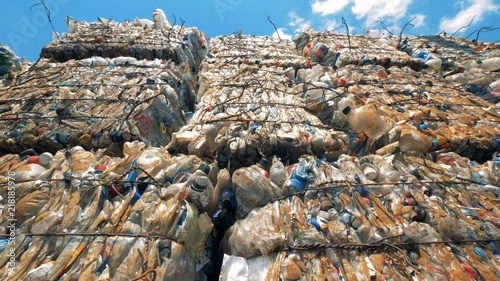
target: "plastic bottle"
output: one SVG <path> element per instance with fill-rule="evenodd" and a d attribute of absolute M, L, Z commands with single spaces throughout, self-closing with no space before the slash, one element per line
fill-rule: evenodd
<path fill-rule="evenodd" d="M 123 186 L 123 190 L 125 193 L 130 192 L 135 190 L 135 194 L 131 200 L 131 204 L 133 204 L 139 200 L 142 196 L 142 195 L 136 187 L 136 189 L 132 188 L 134 187 L 138 177 L 138 172 L 136 168 L 135 170 L 136 162 L 138 162 L 134 159 L 131 164 L 130 171 L 126 178 L 126 182 Z"/>
<path fill-rule="evenodd" d="M 314 46 L 313 51 L 313 55 L 312 57 L 314 61 L 321 62 L 324 56 L 329 52 L 329 47 L 322 43 L 318 43 Z"/>
<path fill-rule="evenodd" d="M 211 184 L 207 176 L 203 176 L 201 177 L 196 177 L 189 186 L 188 195 L 189 201 L 193 203 L 199 210 L 206 210 L 212 196 L 212 192 L 209 187 Z"/>
<path fill-rule="evenodd" d="M 336 63 L 341 54 L 340 52 L 333 52 L 330 50 L 325 56 L 323 64 L 329 66 L 336 67 Z"/>
<path fill-rule="evenodd" d="M 30 164 L 36 164 L 41 165 L 40 160 L 40 156 L 30 156 L 28 159 L 27 163 Z"/>
<path fill-rule="evenodd" d="M 363 164 L 362 162 L 360 169 L 368 180 L 375 180 L 378 178 L 379 174 L 379 170 L 376 166 L 369 162 L 364 162 Z"/>
<path fill-rule="evenodd" d="M 287 178 L 286 170 L 285 169 L 284 165 L 281 161 L 277 160 L 271 167 L 269 173 L 269 177 L 271 181 L 279 187 L 283 186 Z"/>
<path fill-rule="evenodd" d="M 98 180 L 102 175 L 105 170 L 106 170 L 106 166 L 102 164 L 99 164 L 95 169 L 95 175 Z"/>
<path fill-rule="evenodd" d="M 295 46 L 297 51 L 302 51 L 304 48 L 309 42 L 311 38 L 309 34 L 304 32 L 296 37 L 294 40 Z"/>
<path fill-rule="evenodd" d="M 226 188 L 221 194 L 218 201 L 218 208 L 214 214 L 212 220 L 217 231 L 217 235 L 222 235 L 229 227 L 233 225 L 236 220 L 236 216 L 237 202 L 236 197 L 233 191 Z"/>
<path fill-rule="evenodd" d="M 482 63 L 478 65 L 478 68 L 484 69 L 492 72 L 500 70 L 500 57 L 493 57 L 495 58 L 490 58 L 482 60 Z"/>
<path fill-rule="evenodd" d="M 383 35 L 382 31 L 373 29 L 368 29 L 366 33 L 367 33 L 369 37 L 374 38 L 379 38 Z"/>
<path fill-rule="evenodd" d="M 329 85 L 327 83 L 314 81 L 316 82 L 312 82 L 312 86 L 308 84 L 304 85 L 305 95 L 307 96 L 303 97 L 309 99 L 307 100 L 318 101 L 324 101 L 325 89 L 329 89 Z M 313 88 L 309 90 L 308 89 L 308 88 Z"/>
<path fill-rule="evenodd" d="M 411 152 L 415 153 L 419 155 L 428 152 L 432 148 L 433 144 L 432 139 L 428 136 L 408 126 L 409 127 L 403 127 L 401 131 L 401 136 L 399 140 L 399 147 L 402 152 Z"/>
<path fill-rule="evenodd" d="M 491 166 L 491 170 L 493 174 L 497 177 L 497 180 L 500 180 L 500 157 L 498 156 L 496 156 L 493 160 Z"/>
<path fill-rule="evenodd" d="M 219 199 L 224 190 L 232 188 L 231 187 L 231 176 L 228 170 L 226 169 L 222 169 L 217 173 L 216 183 L 208 208 L 208 213 L 211 217 L 216 212 L 219 205 L 220 204 Z"/>
<path fill-rule="evenodd" d="M 232 182 L 234 187 L 234 191 L 237 199 L 238 209 L 237 213 L 239 218 L 245 217 L 253 208 L 262 207 L 274 198 L 276 198 L 283 195 L 281 188 L 277 186 L 266 177 L 264 169 L 257 165 L 251 165 L 253 166 L 237 169 L 232 176 Z"/>
<path fill-rule="evenodd" d="M 179 234 L 185 221 L 187 217 L 187 211 L 186 206 L 185 204 L 181 204 L 179 211 L 181 214 L 176 224 L 175 229 L 174 235 L 176 238 Z"/>
<path fill-rule="evenodd" d="M 307 165 L 307 164 L 302 161 L 301 160 L 293 169 L 293 171 L 291 176 L 286 185 L 288 189 L 288 194 L 293 194 L 304 191 L 308 186 L 308 185 L 311 180 L 309 173 L 310 168 Z"/>
<path fill-rule="evenodd" d="M 359 133 L 363 132 L 369 137 L 373 138 L 377 138 L 383 135 L 389 131 L 393 126 L 393 120 L 385 116 L 383 112 L 373 104 L 369 104 L 364 106 L 350 110 L 347 107 L 343 110 L 348 117 L 348 121 L 350 125 L 354 131 Z"/>

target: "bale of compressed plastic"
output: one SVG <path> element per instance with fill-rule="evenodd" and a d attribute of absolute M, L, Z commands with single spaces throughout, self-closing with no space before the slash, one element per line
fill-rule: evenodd
<path fill-rule="evenodd" d="M 59 151 L 47 162 L 48 153 L 44 154 L 41 162 L 37 155 L 18 159 L 9 155 L 2 157 L 2 183 L 16 182 L 15 203 L 16 239 L 23 233 L 30 233 L 33 243 L 18 241 L 19 249 L 16 253 L 17 268 L 15 272 L 9 271 L 7 251 L 2 251 L 0 274 L 1 278 L 16 279 L 33 278 L 44 274 L 50 279 L 79 278 L 83 280 L 103 278 L 133 279 L 142 274 L 147 277 L 154 268 L 157 276 L 187 278 L 194 278 L 200 271 L 195 264 L 201 261 L 205 252 L 205 244 L 213 226 L 205 210 L 212 199 L 212 193 L 207 193 L 205 207 L 198 205 L 200 194 L 204 190 L 195 189 L 191 183 L 201 174 L 207 179 L 206 170 L 193 171 L 182 158 L 173 159 L 164 148 L 146 148 L 143 142 L 124 143 L 123 158 L 105 156 L 102 149 L 94 153 L 77 146 L 65 151 Z M 176 167 L 177 173 L 184 171 L 186 177 L 175 182 L 183 188 L 175 193 L 168 193 L 168 186 L 164 185 L 167 169 L 176 163 L 184 163 L 182 167 Z M 10 217 L 6 215 L 1 217 L 2 234 L 7 234 Z M 9 204 L 5 197 L 1 203 L 6 209 Z M 8 183 L 0 188 L 7 193 Z M 53 242 L 56 247 L 46 247 Z"/>
<path fill-rule="evenodd" d="M 368 278 L 391 271 L 396 276 L 406 276 L 410 261 L 418 270 L 417 276 L 427 276 L 429 268 L 424 265 L 436 262 L 429 258 L 429 253 L 439 256 L 449 256 L 439 271 L 443 275 L 467 276 L 462 269 L 465 266 L 488 276 L 498 274 L 497 269 L 488 269 L 482 265 L 485 260 L 490 260 L 496 251 L 491 241 L 499 230 L 492 226 L 492 216 L 496 212 L 496 208 L 488 210 L 500 191 L 497 187 L 491 186 L 491 175 L 493 164 L 463 166 L 466 159 L 454 154 L 442 155 L 439 162 L 412 157 L 399 156 L 382 159 L 373 156 L 357 159 L 343 156 L 338 162 L 339 172 L 350 184 L 329 180 L 308 188 L 306 193 L 299 193 L 286 199 L 275 200 L 264 207 L 254 210 L 244 219 L 236 222 L 227 232 L 224 247 L 226 254 L 244 259 L 234 261 L 227 258 L 223 272 L 232 272 L 233 268 L 248 268 L 257 259 L 271 259 L 271 263 L 262 263 L 255 270 L 268 275 L 309 279 L 317 275 L 318 271 L 306 269 L 320 260 L 322 271 L 328 263 L 341 276 L 355 275 L 359 278 Z M 385 245 L 398 245 L 398 255 L 409 258 L 392 264 L 391 269 L 383 269 L 373 264 L 381 255 L 388 255 L 387 249 L 377 242 L 384 241 Z M 371 173 L 382 173 L 387 175 L 398 170 L 403 180 L 383 183 L 384 177 L 375 176 Z M 471 170 L 474 176 L 457 181 L 450 180 L 456 175 L 453 168 L 460 170 Z M 467 241 L 472 237 L 483 242 L 474 247 L 469 247 Z M 461 255 L 468 254 L 484 260 L 465 261 Z M 310 169 L 311 178 L 321 178 L 320 174 Z M 468 182 L 473 178 L 483 182 L 479 185 Z M 447 194 L 460 194 L 462 199 L 455 199 Z M 453 242 L 453 249 L 441 244 Z M 471 206 L 477 200 L 481 200 L 480 205 Z M 443 189 L 442 183 L 446 183 L 449 188 Z M 381 164 L 389 160 L 390 166 Z M 360 260 L 359 255 L 367 257 Z M 489 229 L 485 233 L 480 229 Z"/>

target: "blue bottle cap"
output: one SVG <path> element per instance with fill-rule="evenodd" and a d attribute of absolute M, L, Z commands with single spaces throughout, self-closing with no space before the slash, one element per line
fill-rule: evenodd
<path fill-rule="evenodd" d="M 362 186 L 360 192 L 359 192 L 361 197 L 368 197 L 369 193 L 367 189 L 363 187 Z"/>
<path fill-rule="evenodd" d="M 255 133 L 258 127 L 258 125 L 254 123 L 253 123 L 251 127 L 252 134 L 253 133 Z"/>
<path fill-rule="evenodd" d="M 68 133 L 63 133 L 65 134 L 61 134 L 58 136 L 58 140 L 61 144 L 65 145 L 69 144 L 69 138 L 70 134 Z"/>

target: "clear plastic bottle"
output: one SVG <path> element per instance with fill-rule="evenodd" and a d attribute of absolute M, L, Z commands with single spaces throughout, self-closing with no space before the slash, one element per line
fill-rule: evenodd
<path fill-rule="evenodd" d="M 383 135 L 389 131 L 393 126 L 393 120 L 385 116 L 383 112 L 373 104 L 368 104 L 361 107 L 347 111 L 348 120 L 350 125 L 354 131 L 359 133 L 363 132 L 369 137 L 373 138 L 377 138 Z M 346 111 L 344 108 L 344 112 Z"/>
<path fill-rule="evenodd" d="M 189 201 L 193 203 L 199 210 L 206 211 L 212 197 L 213 189 L 209 180 L 208 177 L 204 176 L 197 175 L 193 175 L 194 178 L 189 186 L 188 195 Z"/>

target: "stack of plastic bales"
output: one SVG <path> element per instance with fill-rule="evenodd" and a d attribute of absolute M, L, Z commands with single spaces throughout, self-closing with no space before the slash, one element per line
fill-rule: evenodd
<path fill-rule="evenodd" d="M 118 23 L 102 19 L 97 24 L 68 20 L 69 34 L 43 49 L 41 60 L 23 72 L 12 69 L 2 78 L 0 127 L 0 280 L 332 280 L 495 280 L 500 278 L 499 251 L 500 227 L 498 201 L 500 194 L 500 111 L 495 99 L 500 85 L 497 65 L 499 44 L 475 45 L 471 41 L 441 37 L 371 37 L 307 31 L 291 42 L 267 37 L 231 35 L 208 40 L 196 28 L 172 27 L 157 9 L 154 22 L 146 20 Z"/>

